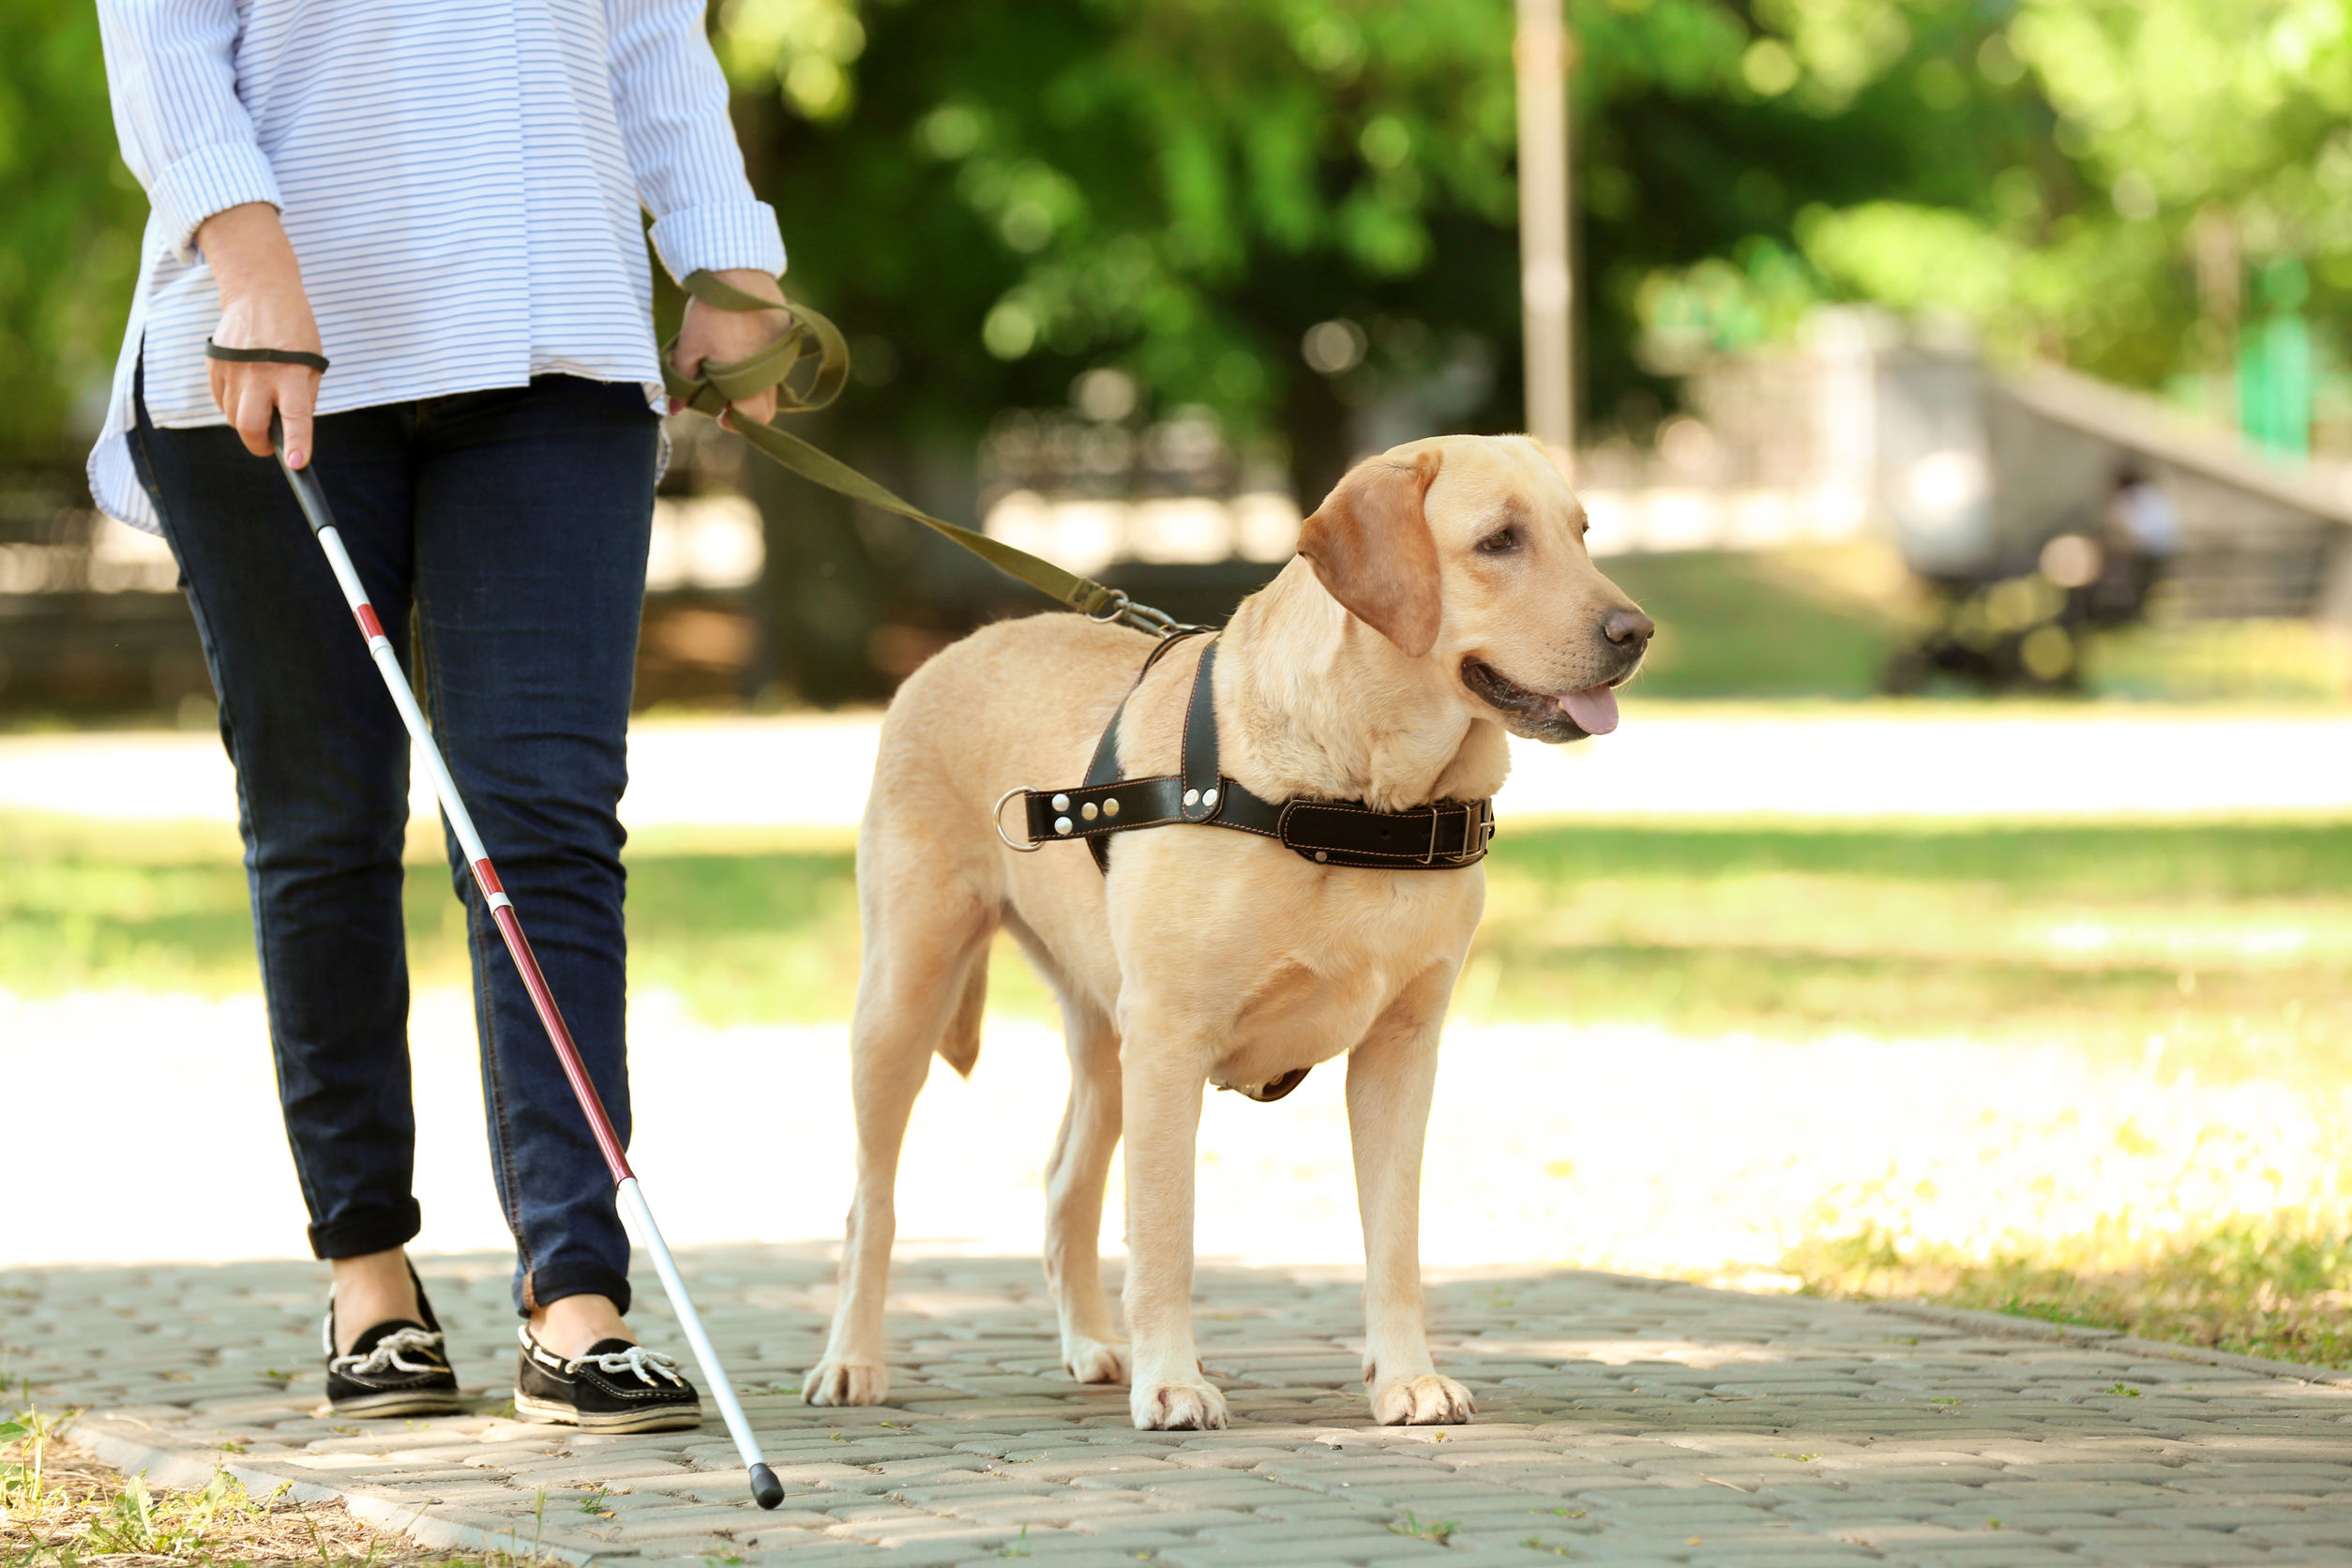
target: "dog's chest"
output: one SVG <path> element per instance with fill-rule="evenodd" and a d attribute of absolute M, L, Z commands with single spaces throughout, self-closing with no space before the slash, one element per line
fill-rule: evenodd
<path fill-rule="evenodd" d="M 1440 884 L 1455 872 L 1380 877 L 1393 887 L 1389 895 L 1334 898 L 1297 913 L 1311 916 L 1267 926 L 1254 962 L 1238 962 L 1226 978 L 1231 1011 L 1215 1078 L 1243 1087 L 1345 1054 L 1394 1012 L 1429 1013 L 1441 1010 L 1448 978 L 1462 957 L 1477 920 L 1478 893 Z"/>

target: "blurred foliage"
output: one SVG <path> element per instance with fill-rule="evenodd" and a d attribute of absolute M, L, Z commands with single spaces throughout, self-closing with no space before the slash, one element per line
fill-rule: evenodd
<path fill-rule="evenodd" d="M 1288 449 L 1309 500 L 1348 456 L 1349 410 L 1417 394 L 1428 421 L 1458 429 L 1512 429 L 1519 411 L 1512 8 L 1507 0 L 1412 7 L 1387 0 L 1033 0 L 1019 7 L 955 0 L 723 0 L 715 16 L 760 186 L 785 214 L 798 288 L 858 327 L 902 377 L 881 418 L 961 429 L 1000 406 L 1059 404 L 1082 369 L 1114 364 L 1135 372 L 1157 403 L 1215 407 L 1246 447 Z M 1722 307 L 1755 312 L 1760 337 L 1833 285 L 1799 249 L 1798 217 L 1891 198 L 1962 209 L 2012 165 L 2043 166 L 2070 192 L 2073 164 L 2048 148 L 2051 115 L 2029 84 L 1995 88 L 1967 70 L 1998 25 L 1978 4 L 1811 0 L 1747 7 L 1718 0 L 1576 0 L 1577 136 L 1590 402 L 1603 411 L 1677 367 L 1636 363 L 1642 319 L 1667 304 L 1644 284 L 1713 258 Z M 1309 328 L 1336 317 L 1363 324 L 1368 353 L 1335 373 L 1310 369 L 1300 349 Z M 1468 396 L 1428 407 L 1428 388 L 1466 365 Z M 1691 324 L 1711 334 L 1719 313 L 1700 305 Z"/>
<path fill-rule="evenodd" d="M 1290 459 L 1309 499 L 1347 454 L 1351 409 L 1416 394 L 1428 422 L 1474 430 L 1516 423 L 1518 327 L 1510 0 L 716 0 L 712 23 L 757 185 L 783 212 L 798 291 L 850 324 L 865 367 L 848 417 L 898 451 L 952 449 L 1002 407 L 1059 405 L 1079 371 L 1114 364 L 1138 375 L 1153 408 L 1199 403 L 1220 410 L 1242 448 Z M 2192 249 L 2222 243 L 2255 268 L 2283 258 L 2310 262 L 2309 312 L 2325 326 L 2352 307 L 2352 0 L 1569 0 L 1578 55 L 1575 83 L 1589 404 L 1605 423 L 1629 393 L 1661 394 L 1695 351 L 1781 336 L 1815 300 L 1851 297 L 1966 316 L 2003 352 L 2043 352 L 2142 385 L 2225 363 L 2230 345 L 2198 317 Z M 128 302 L 142 204 L 113 153 L 95 23 L 82 0 L 19 0 L 0 22 L 0 348 L 18 370 L 0 441 L 53 445 L 91 414 Z M 1326 374 L 1301 356 L 1307 329 L 1337 317 L 1365 329 L 1362 362 Z"/>
<path fill-rule="evenodd" d="M 1865 202 L 1812 201 L 1786 225 L 1761 224 L 1711 268 L 1664 269 L 1645 280 L 1645 311 L 1657 350 L 1742 346 L 1788 323 L 1813 298 L 1862 299 L 1968 320 L 1999 354 L 2045 354 L 2122 382 L 2155 387 L 2178 376 L 2229 369 L 2231 321 L 2303 305 L 2334 340 L 2352 310 L 2352 4 L 2344 0 L 1761 0 L 1756 9 L 1767 31 L 1745 56 L 1749 88 L 1847 119 L 1882 113 L 1912 122 L 1883 127 L 1935 168 L 1907 190 L 1890 183 Z M 2293 299 L 2246 279 L 2295 279 Z"/>
<path fill-rule="evenodd" d="M 145 203 L 116 151 L 104 79 L 96 10 L 84 0 L 12 0 L 0 9 L 0 364 L 8 369 L 9 396 L 0 400 L 0 462 L 18 456 L 52 459 L 63 434 L 95 427 L 127 315 Z"/>

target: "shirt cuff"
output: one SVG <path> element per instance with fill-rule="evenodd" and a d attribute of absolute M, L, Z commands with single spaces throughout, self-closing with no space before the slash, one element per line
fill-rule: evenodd
<path fill-rule="evenodd" d="M 774 208 L 762 201 L 709 203 L 677 211 L 657 219 L 651 229 L 652 242 L 665 267 L 680 281 L 693 272 L 747 268 L 781 276 L 786 267 L 786 253 Z"/>
<path fill-rule="evenodd" d="M 209 217 L 236 205 L 262 201 L 282 209 L 282 196 L 264 155 L 251 143 L 220 143 L 198 148 L 168 165 L 149 188 L 150 203 L 181 262 L 195 261 L 195 231 Z"/>

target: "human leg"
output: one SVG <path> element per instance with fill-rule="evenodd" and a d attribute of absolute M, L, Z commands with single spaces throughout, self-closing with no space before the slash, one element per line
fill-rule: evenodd
<path fill-rule="evenodd" d="M 234 764 L 257 947 L 284 1115 L 317 1257 L 346 1261 L 365 1303 L 347 1303 L 354 1334 L 384 1315 L 415 1316 L 405 1273 L 357 1261 L 398 1256 L 421 1218 L 412 1191 L 414 1128 L 406 1037 L 408 990 L 400 888 L 408 761 L 405 735 L 309 529 L 272 463 L 248 454 L 229 429 L 158 430 L 141 411 L 133 454 L 176 555 L 217 690 L 222 740 Z M 365 409 L 321 422 L 318 468 L 361 574 L 387 624 L 401 625 L 408 601 L 408 478 L 398 411 Z"/>
<path fill-rule="evenodd" d="M 329 1398 L 339 1412 L 425 1415 L 460 1408 L 439 1331 L 403 1252 L 422 1220 L 412 1188 L 415 1132 L 406 1035 L 408 994 L 400 896 L 407 752 L 404 732 L 313 538 L 273 465 L 244 451 L 232 430 L 156 429 L 141 406 L 133 456 L 177 557 L 219 701 L 220 733 L 235 768 L 252 912 L 283 1113 L 317 1256 L 331 1260 L 335 1278 L 326 1322 Z M 357 411 L 319 422 L 326 459 L 317 466 L 355 563 L 384 620 L 403 628 L 408 600 L 408 481 L 403 412 L 397 408 Z"/>
<path fill-rule="evenodd" d="M 657 427 L 636 386 L 543 376 L 527 387 L 431 400 L 420 406 L 415 517 L 417 599 L 429 707 L 454 776 L 531 938 L 597 1093 L 624 1142 L 630 1128 L 624 1037 L 625 947 L 617 802 L 626 781 L 626 732 L 650 519 Z M 628 1305 L 627 1250 L 605 1166 L 558 1062 L 454 841 L 452 871 L 468 912 L 494 1175 L 519 1252 L 515 1304 L 560 1353 L 576 1357 L 598 1340 L 627 1336 L 617 1317 Z"/>

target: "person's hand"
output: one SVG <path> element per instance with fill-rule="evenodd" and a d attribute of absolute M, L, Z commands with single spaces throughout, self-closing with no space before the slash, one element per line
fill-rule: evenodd
<path fill-rule="evenodd" d="M 689 296 L 671 364 L 687 379 L 698 378 L 705 362 L 723 364 L 745 358 L 769 346 L 790 329 L 793 319 L 783 307 L 780 286 L 775 278 L 754 268 L 717 271 L 714 276 L 750 294 L 776 302 L 776 309 L 753 311 L 728 310 Z M 739 420 L 765 423 L 774 416 L 777 401 L 773 388 L 735 400 L 720 422 L 734 430 Z M 674 397 L 669 406 L 674 415 L 686 405 Z"/>
<path fill-rule="evenodd" d="M 223 309 L 212 339 L 226 348 L 264 348 L 321 354 L 324 350 L 296 260 L 275 206 L 260 202 L 233 206 L 204 220 L 195 237 L 219 284 Z M 321 372 L 305 366 L 210 360 L 208 369 L 211 395 L 252 454 L 269 455 L 271 414 L 282 416 L 288 464 L 300 469 L 311 456 L 312 419 Z"/>

